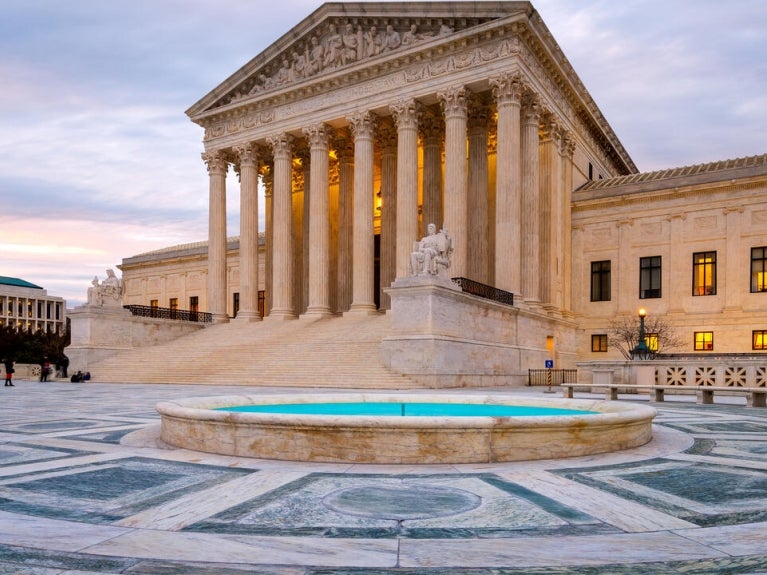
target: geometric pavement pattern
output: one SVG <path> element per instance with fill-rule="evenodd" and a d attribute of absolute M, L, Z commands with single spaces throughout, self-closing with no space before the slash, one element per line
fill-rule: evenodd
<path fill-rule="evenodd" d="M 548 573 L 597 574 L 767 574 L 767 410 L 730 403 L 698 405 L 683 397 L 658 403 L 653 440 L 648 446 L 613 454 L 537 462 L 473 465 L 389 466 L 282 462 L 206 454 L 161 446 L 158 440 L 159 417 L 153 406 L 163 399 L 241 393 L 243 388 L 226 386 L 44 383 L 21 380 L 0 395 L 0 574 L 169 574 L 360 575 L 409 574 L 504 575 Z M 511 395 L 543 393 L 539 388 L 508 390 Z M 258 388 L 261 394 L 282 391 Z"/>

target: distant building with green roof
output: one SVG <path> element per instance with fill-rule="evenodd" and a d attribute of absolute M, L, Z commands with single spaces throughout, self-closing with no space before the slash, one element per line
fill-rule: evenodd
<path fill-rule="evenodd" d="M 35 284 L 19 278 L 4 276 L 0 276 L 0 327 L 9 327 L 25 331 L 64 334 L 66 324 L 66 301 L 60 297 L 48 295 L 46 290 Z"/>

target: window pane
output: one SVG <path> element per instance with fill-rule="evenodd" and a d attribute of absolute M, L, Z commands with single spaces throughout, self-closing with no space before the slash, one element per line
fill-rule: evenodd
<path fill-rule="evenodd" d="M 591 262 L 591 301 L 609 301 L 611 298 L 611 262 L 608 260 L 604 261 Z"/>
<path fill-rule="evenodd" d="M 654 256 L 640 258 L 640 299 L 657 298 L 661 298 L 661 256 Z"/>
<path fill-rule="evenodd" d="M 751 248 L 751 292 L 767 292 L 767 247 Z"/>
<path fill-rule="evenodd" d="M 713 332 L 695 332 L 694 337 L 694 349 L 697 351 L 709 351 L 713 350 Z"/>
<path fill-rule="evenodd" d="M 752 348 L 755 350 L 763 350 L 767 349 L 767 331 L 763 330 L 756 330 L 752 332 Z"/>
<path fill-rule="evenodd" d="M 716 295 L 716 252 L 702 252 L 693 254 L 693 296 Z"/>

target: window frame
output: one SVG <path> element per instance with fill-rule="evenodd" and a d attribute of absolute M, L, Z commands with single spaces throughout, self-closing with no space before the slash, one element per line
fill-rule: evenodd
<path fill-rule="evenodd" d="M 752 330 L 752 350 L 757 351 L 767 351 L 767 330 Z M 761 338 L 761 344 L 759 347 L 757 344 L 757 337 Z"/>
<path fill-rule="evenodd" d="M 767 293 L 767 246 L 751 247 L 750 268 L 750 293 Z"/>
<path fill-rule="evenodd" d="M 717 251 L 713 251 L 697 252 L 693 253 L 692 282 L 692 296 L 710 296 L 717 295 Z"/>
<path fill-rule="evenodd" d="M 591 351 L 594 353 L 607 353 L 609 344 L 608 341 L 608 334 L 591 334 Z"/>
<path fill-rule="evenodd" d="M 654 256 L 640 257 L 639 280 L 639 299 L 654 299 L 662 297 L 662 256 L 658 255 Z"/>
<path fill-rule="evenodd" d="M 611 260 L 600 260 L 590 262 L 590 302 L 611 301 Z"/>
<path fill-rule="evenodd" d="M 693 336 L 694 338 L 694 345 L 693 347 L 694 351 L 714 351 L 714 331 L 696 331 Z"/>

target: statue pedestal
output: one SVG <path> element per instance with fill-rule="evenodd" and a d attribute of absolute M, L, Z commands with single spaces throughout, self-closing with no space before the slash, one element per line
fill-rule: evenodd
<path fill-rule="evenodd" d="M 101 306 L 89 304 L 72 309 L 68 314 L 71 324 L 71 343 L 66 349 L 66 354 L 70 360 L 69 372 L 84 371 L 89 371 L 91 364 L 133 347 L 132 344 L 131 325 L 133 317 L 129 311 L 119 306 Z"/>
<path fill-rule="evenodd" d="M 392 370 L 406 375 L 430 387 L 451 387 L 519 384 L 522 380 L 519 351 L 516 344 L 517 309 L 463 293 L 461 288 L 448 279 L 437 276 L 413 276 L 398 279 L 385 292 L 391 297 L 391 334 L 382 341 L 382 358 L 385 365 Z"/>

